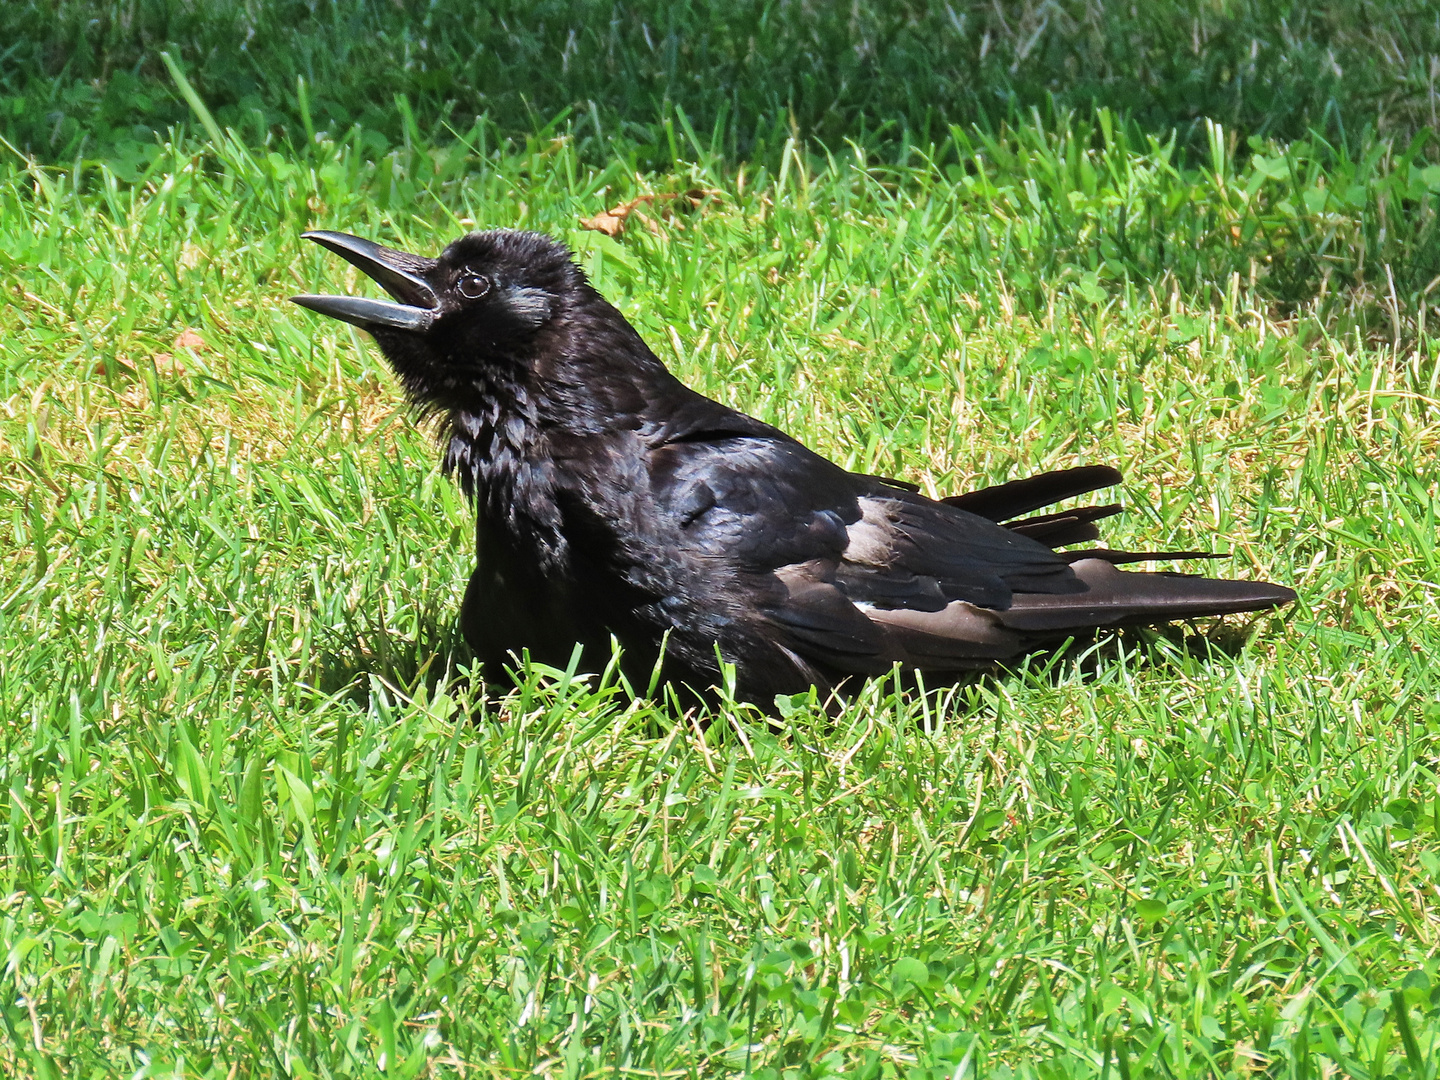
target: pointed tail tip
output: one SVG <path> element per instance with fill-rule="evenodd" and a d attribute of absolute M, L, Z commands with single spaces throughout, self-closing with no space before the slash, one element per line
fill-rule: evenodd
<path fill-rule="evenodd" d="M 1208 579 L 1221 587 L 1216 588 L 1206 597 L 1196 597 L 1191 600 L 1192 610 L 1187 617 L 1261 612 L 1286 606 L 1297 599 L 1297 592 L 1287 587 L 1263 581 L 1241 581 L 1221 579 Z"/>
<path fill-rule="evenodd" d="M 1154 595 L 1132 597 L 1138 602 L 1131 618 L 1153 619 L 1157 621 L 1262 612 L 1283 607 L 1297 600 L 1297 593 L 1288 587 L 1264 581 L 1250 581 L 1196 577 L 1178 574 L 1173 593 L 1161 586 Z M 1123 607 L 1127 598 L 1117 598 Z"/>
<path fill-rule="evenodd" d="M 1297 592 L 1289 587 L 1267 582 L 1256 582 L 1255 586 L 1266 607 L 1277 607 L 1289 604 L 1297 600 L 1298 596 Z"/>
<path fill-rule="evenodd" d="M 1299 596 L 1293 588 L 1263 580 L 1243 580 L 1185 575 L 1174 575 L 1175 577 L 1195 583 L 1201 590 L 1212 591 L 1217 600 L 1223 601 L 1228 599 L 1237 604 L 1246 604 L 1245 608 L 1237 607 L 1232 610 L 1260 610 L 1287 605 L 1295 601 Z"/>

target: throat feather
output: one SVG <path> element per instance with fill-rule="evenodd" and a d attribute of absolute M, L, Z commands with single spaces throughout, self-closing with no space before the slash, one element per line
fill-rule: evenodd
<path fill-rule="evenodd" d="M 493 397 L 480 409 L 453 410 L 449 416 L 449 439 L 443 459 L 444 470 L 455 475 L 467 497 L 474 503 L 482 528 L 503 531 L 516 551 L 533 559 L 537 567 L 549 571 L 561 570 L 568 562 L 568 545 L 563 532 L 563 519 L 557 500 L 558 483 L 555 468 L 532 404 L 526 399 L 523 405 L 513 398 L 503 408 Z"/>

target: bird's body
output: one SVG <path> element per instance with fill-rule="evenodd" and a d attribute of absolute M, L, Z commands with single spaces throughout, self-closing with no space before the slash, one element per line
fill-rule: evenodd
<path fill-rule="evenodd" d="M 1280 586 L 1114 569 L 1138 557 L 1102 549 L 1055 551 L 1098 536 L 1093 522 L 1119 509 L 1102 505 L 1024 519 L 1033 510 L 1119 482 L 1119 473 L 1102 466 L 1066 470 L 935 502 L 894 481 L 844 471 L 777 429 L 697 394 L 676 380 L 623 317 L 591 287 L 564 247 L 538 234 L 497 231 L 464 237 L 431 261 L 335 233 L 307 234 L 377 279 L 400 303 L 349 297 L 298 297 L 297 302 L 370 330 L 416 405 L 444 417 L 447 463 L 477 506 L 477 565 L 461 608 L 463 633 L 491 677 L 524 651 L 541 662 L 564 667 L 577 643 L 608 660 L 613 636 L 636 674 L 653 670 L 663 651 L 663 676 L 702 692 L 720 681 L 720 659 L 735 665 L 738 694 L 757 702 L 903 666 L 946 676 L 1014 657 L 1043 643 L 1106 626 L 1258 610 L 1289 602 L 1295 594 Z"/>

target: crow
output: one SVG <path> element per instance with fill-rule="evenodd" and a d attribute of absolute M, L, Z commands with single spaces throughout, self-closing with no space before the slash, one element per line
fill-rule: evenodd
<path fill-rule="evenodd" d="M 1114 503 L 1033 515 L 1035 510 L 1117 484 L 1122 474 L 1102 464 L 1055 471 L 939 500 L 926 498 L 911 484 L 844 470 L 774 427 L 705 397 L 682 384 L 592 285 L 564 245 L 534 232 L 495 230 L 464 235 L 431 259 L 334 231 L 302 234 L 355 265 L 394 299 L 301 294 L 293 302 L 371 333 L 415 408 L 440 419 L 444 461 L 476 508 L 476 561 L 461 608 L 461 631 L 491 681 L 526 650 L 532 660 L 564 668 L 579 644 L 593 664 L 606 662 L 618 641 L 626 670 L 646 686 L 652 673 L 702 696 L 713 694 L 732 664 L 732 693 L 763 707 L 812 687 L 829 696 L 851 680 L 906 668 L 947 680 L 1098 629 L 1269 609 L 1296 599 L 1294 591 L 1279 585 L 1116 569 L 1141 560 L 1201 557 L 1196 553 L 1056 549 L 1098 540 L 1096 522 L 1120 511 Z"/>

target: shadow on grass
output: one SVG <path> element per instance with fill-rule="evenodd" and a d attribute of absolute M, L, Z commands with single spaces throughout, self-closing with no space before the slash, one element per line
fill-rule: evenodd
<path fill-rule="evenodd" d="M 1122 662 L 1141 667 L 1170 667 L 1190 661 L 1206 663 L 1238 657 L 1261 626 L 1273 618 L 1273 613 L 1264 613 L 1243 621 L 1211 620 L 1209 624 L 1186 622 L 1121 628 L 1078 639 L 1050 652 L 1062 661 L 1050 666 L 1046 675 L 1052 681 L 1058 681 L 1061 672 L 1080 674 L 1085 680 L 1097 677 L 1107 665 Z M 1012 668 L 1011 673 L 1018 673 L 1020 668 Z"/>
<path fill-rule="evenodd" d="M 469 685 L 474 656 L 460 633 L 456 618 L 427 613 L 415 624 L 401 631 L 378 626 L 362 628 L 358 634 L 336 634 L 319 650 L 317 688 L 327 696 L 344 696 L 363 707 L 370 697 L 372 679 L 376 679 L 410 696 L 422 688 L 432 694 L 441 687 Z"/>

